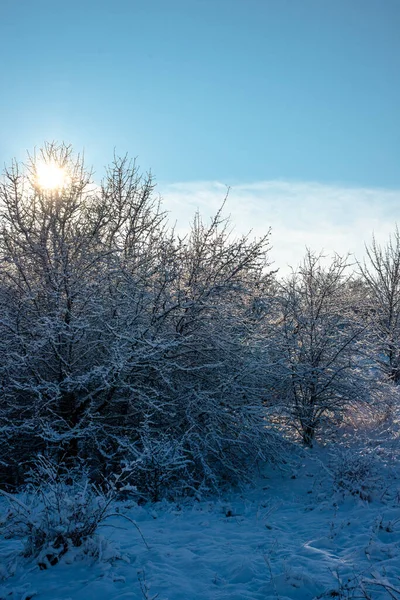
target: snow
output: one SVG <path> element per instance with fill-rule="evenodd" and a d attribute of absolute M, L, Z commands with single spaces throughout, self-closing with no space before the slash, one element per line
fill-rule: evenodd
<path fill-rule="evenodd" d="M 284 471 L 269 466 L 252 488 L 201 501 L 167 502 L 138 506 L 133 500 L 115 505 L 117 513 L 101 526 L 94 544 L 100 556 L 94 557 L 77 548 L 67 553 L 56 566 L 41 571 L 32 561 L 18 557 L 14 576 L 6 578 L 5 567 L 20 542 L 4 539 L 0 540 L 0 562 L 4 579 L 0 586 L 0 600 L 28 600 L 33 597 L 42 600 L 134 600 L 138 599 L 179 600 L 307 600 L 332 597 L 386 599 L 400 597 L 400 514 L 399 439 L 387 443 L 388 452 L 379 440 L 375 443 L 376 455 L 385 456 L 381 463 L 384 485 L 370 492 L 369 501 L 334 489 L 329 448 L 318 448 L 302 453 Z M 117 512 L 125 514 L 136 523 L 149 546 L 147 550 L 136 528 Z"/>

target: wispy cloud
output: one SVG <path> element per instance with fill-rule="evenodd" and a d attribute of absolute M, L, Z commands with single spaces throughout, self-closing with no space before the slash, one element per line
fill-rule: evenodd
<path fill-rule="evenodd" d="M 264 181 L 255 183 L 236 185 L 231 188 L 223 213 L 231 216 L 236 232 L 240 234 L 252 230 L 254 236 L 264 235 L 270 226 L 272 230 L 271 241 L 272 245 L 271 256 L 275 266 L 286 272 L 289 264 L 296 267 L 303 255 L 306 247 L 329 254 L 336 252 L 340 254 L 353 253 L 360 259 L 364 254 L 364 242 L 369 243 L 373 232 L 379 241 L 384 243 L 394 229 L 395 223 L 400 220 L 400 189 L 375 189 L 302 182 Z M 220 182 L 187 182 L 163 185 L 158 188 L 164 198 L 164 206 L 170 213 L 170 219 L 177 222 L 177 227 L 180 232 L 187 230 L 197 208 L 205 219 L 211 217 L 221 205 L 228 189 Z"/>

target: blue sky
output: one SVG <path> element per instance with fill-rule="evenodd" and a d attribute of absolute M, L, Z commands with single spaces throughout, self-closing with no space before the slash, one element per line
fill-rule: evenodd
<path fill-rule="evenodd" d="M 138 156 L 143 169 L 152 169 L 163 190 L 178 182 L 215 182 L 236 186 L 272 181 L 311 182 L 343 188 L 400 190 L 400 0 L 113 0 L 70 0 L 0 0 L 1 11 L 0 26 L 0 158 L 1 164 L 46 140 L 66 140 L 78 150 L 84 148 L 88 161 L 100 175 L 116 147 L 119 152 Z M 268 222 L 268 200 L 258 199 L 265 207 Z"/>

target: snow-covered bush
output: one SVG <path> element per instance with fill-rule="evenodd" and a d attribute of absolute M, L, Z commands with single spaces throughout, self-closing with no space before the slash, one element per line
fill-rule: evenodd
<path fill-rule="evenodd" d="M 333 483 L 336 490 L 358 496 L 363 500 L 370 500 L 372 492 L 377 489 L 381 481 L 379 466 L 379 459 L 373 450 L 366 448 L 357 449 L 336 447 L 331 453 L 330 462 L 330 468 L 333 475 Z"/>
<path fill-rule="evenodd" d="M 260 239 L 232 236 L 230 224 L 220 212 L 206 225 L 197 214 L 187 237 L 181 240 L 166 222 L 150 176 L 141 176 L 135 164 L 116 156 L 101 185 L 94 185 L 90 172 L 68 145 L 47 144 L 39 154 L 30 158 L 27 169 L 15 163 L 6 171 L 0 186 L 0 369 L 1 392 L 0 432 L 7 441 L 0 449 L 0 484 L 10 490 L 23 484 L 27 465 L 39 452 L 51 456 L 57 463 L 63 460 L 72 468 L 84 461 L 92 481 L 101 482 L 131 458 L 124 453 L 133 446 L 143 462 L 137 463 L 135 484 L 145 497 L 156 498 L 170 488 L 195 490 L 202 486 L 216 487 L 222 482 L 238 483 L 248 476 L 257 459 L 277 458 L 279 450 L 272 435 L 264 401 L 266 383 L 265 354 L 260 349 L 259 323 L 254 309 L 257 299 L 262 299 L 271 280 L 268 257 L 269 233 Z M 58 164 L 67 174 L 65 185 L 56 190 L 41 187 L 38 169 L 42 163 Z"/>
<path fill-rule="evenodd" d="M 3 535 L 24 540 L 24 557 L 34 557 L 41 569 L 45 569 L 58 563 L 61 557 L 72 547 L 79 547 L 91 540 L 89 547 L 91 553 L 96 545 L 92 539 L 99 524 L 108 517 L 110 504 L 115 495 L 115 486 L 110 484 L 108 492 L 103 492 L 95 487 L 82 477 L 75 479 L 74 474 L 62 466 L 57 465 L 40 455 L 30 473 L 29 482 L 22 493 L 17 495 L 1 492 L 8 502 L 8 507 L 0 522 L 0 528 Z"/>
<path fill-rule="evenodd" d="M 153 502 L 159 501 L 162 497 L 170 492 L 174 494 L 179 493 L 184 493 L 190 479 L 187 469 L 191 462 L 181 442 L 175 441 L 162 434 L 158 440 L 150 435 L 148 428 L 142 437 L 140 447 L 129 445 L 126 454 L 129 459 L 123 465 L 123 477 L 122 485 L 118 486 L 120 494 L 132 494 Z"/>

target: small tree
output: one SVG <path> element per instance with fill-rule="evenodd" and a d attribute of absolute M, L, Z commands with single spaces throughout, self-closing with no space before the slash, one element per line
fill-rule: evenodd
<path fill-rule="evenodd" d="M 380 246 L 373 237 L 371 245 L 366 247 L 367 259 L 362 263 L 358 264 L 360 272 L 366 285 L 368 294 L 365 300 L 371 331 L 375 341 L 375 358 L 381 370 L 388 378 L 392 382 L 396 384 L 400 383 L 400 234 L 396 225 L 395 231 L 385 246 Z"/>
<path fill-rule="evenodd" d="M 277 301 L 281 315 L 280 324 L 276 336 L 275 362 L 272 368 L 272 379 L 283 404 L 284 413 L 288 415 L 291 425 L 297 429 L 306 445 L 311 446 L 316 432 L 325 421 L 339 418 L 344 410 L 354 401 L 364 399 L 366 392 L 364 384 L 365 375 L 357 348 L 365 329 L 356 318 L 350 298 L 347 294 L 349 278 L 347 274 L 348 260 L 336 255 L 327 267 L 322 266 L 322 256 L 308 251 L 300 268 L 281 284 L 277 297 Z"/>

